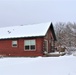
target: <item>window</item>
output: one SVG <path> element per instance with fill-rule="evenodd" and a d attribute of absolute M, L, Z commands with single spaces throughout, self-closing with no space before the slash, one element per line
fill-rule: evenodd
<path fill-rule="evenodd" d="M 44 51 L 47 51 L 48 53 L 48 40 L 44 40 Z"/>
<path fill-rule="evenodd" d="M 25 50 L 35 50 L 36 45 L 35 40 L 25 40 L 24 45 Z"/>
<path fill-rule="evenodd" d="M 12 47 L 17 47 L 17 41 L 12 41 Z"/>

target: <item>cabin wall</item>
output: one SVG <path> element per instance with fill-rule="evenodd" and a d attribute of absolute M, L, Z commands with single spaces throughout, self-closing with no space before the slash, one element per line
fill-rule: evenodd
<path fill-rule="evenodd" d="M 43 38 L 31 38 L 27 39 L 16 39 L 14 40 L 17 40 L 18 44 L 18 46 L 16 47 L 12 47 L 12 42 L 14 39 L 4 40 L 0 40 L 0 55 L 13 56 L 43 56 Z M 27 40 L 32 40 L 32 39 L 36 40 L 36 50 L 34 51 L 28 51 L 24 50 L 24 41 Z"/>
<path fill-rule="evenodd" d="M 53 51 L 52 46 L 53 48 L 52 43 L 53 42 L 54 44 L 54 39 L 51 29 L 49 28 L 45 36 L 46 37 L 38 37 L 32 38 L 34 37 L 30 38 L 24 38 L 16 39 L 12 39 L 0 40 L 0 55 L 13 56 L 43 56 L 44 54 L 44 49 L 45 45 L 44 47 L 44 41 L 47 40 L 48 42 L 48 53 Z M 35 40 L 36 42 L 36 50 L 32 51 L 34 50 L 29 50 L 31 51 L 28 50 L 27 52 L 24 48 L 24 41 L 26 40 Z M 13 40 L 17 40 L 18 44 L 17 47 L 12 47 L 12 42 Z"/>
<path fill-rule="evenodd" d="M 51 52 L 55 51 L 52 49 L 52 44 L 54 44 L 54 39 L 51 29 L 49 27 L 49 30 L 47 32 L 45 38 L 44 36 L 44 40 L 47 40 L 48 42 L 48 53 Z"/>

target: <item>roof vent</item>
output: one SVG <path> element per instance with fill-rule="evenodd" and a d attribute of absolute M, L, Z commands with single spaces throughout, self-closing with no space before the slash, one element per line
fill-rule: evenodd
<path fill-rule="evenodd" d="M 12 31 L 8 31 L 9 35 L 11 32 Z"/>

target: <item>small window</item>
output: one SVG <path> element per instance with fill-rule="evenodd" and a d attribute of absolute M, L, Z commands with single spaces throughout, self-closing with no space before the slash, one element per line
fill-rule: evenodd
<path fill-rule="evenodd" d="M 25 40 L 24 44 L 25 50 L 35 50 L 36 45 L 35 40 Z"/>
<path fill-rule="evenodd" d="M 12 47 L 17 47 L 17 41 L 12 41 Z"/>

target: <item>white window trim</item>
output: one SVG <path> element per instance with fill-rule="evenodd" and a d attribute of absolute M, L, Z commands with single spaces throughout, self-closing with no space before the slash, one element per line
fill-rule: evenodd
<path fill-rule="evenodd" d="M 35 49 L 31 50 L 31 49 L 25 49 L 25 41 L 27 41 L 27 40 L 24 40 L 24 51 L 36 51 L 36 40 L 35 39 L 32 39 L 32 40 L 35 40 Z M 30 41 L 28 40 L 28 41 Z"/>
<path fill-rule="evenodd" d="M 18 47 L 18 41 L 16 40 L 12 40 L 12 47 Z M 17 41 L 17 46 L 13 46 L 13 41 Z"/>

